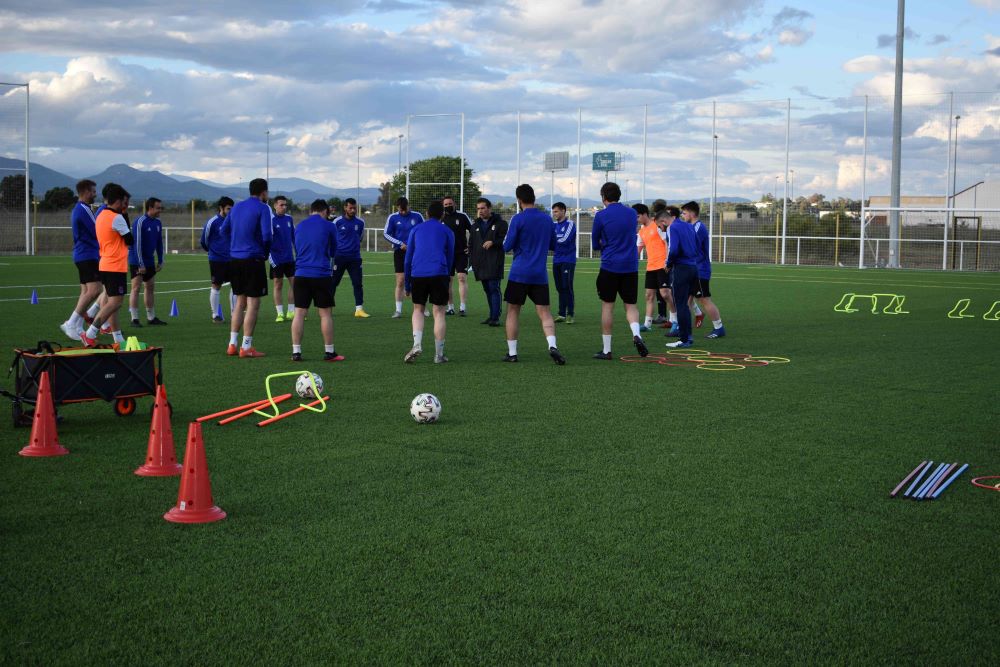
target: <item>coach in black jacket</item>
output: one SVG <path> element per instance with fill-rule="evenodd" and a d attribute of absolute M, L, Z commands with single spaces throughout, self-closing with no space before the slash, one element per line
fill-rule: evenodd
<path fill-rule="evenodd" d="M 492 212 L 491 202 L 485 198 L 479 198 L 477 202 L 477 219 L 473 222 L 470 237 L 470 256 L 471 264 L 476 280 L 481 282 L 488 301 L 489 317 L 481 323 L 499 327 L 500 312 L 502 299 L 500 285 L 504 273 L 505 257 L 503 249 L 503 243 L 508 227 L 507 223 L 497 214 Z"/>

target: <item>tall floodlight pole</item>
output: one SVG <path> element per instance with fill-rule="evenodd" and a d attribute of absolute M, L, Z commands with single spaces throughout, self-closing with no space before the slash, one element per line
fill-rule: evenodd
<path fill-rule="evenodd" d="M 949 93 L 949 110 L 947 118 L 949 123 L 947 147 L 948 151 L 946 169 L 946 214 L 943 227 L 942 271 L 947 269 L 948 242 L 948 228 L 951 223 L 953 213 L 952 210 L 955 206 L 954 197 L 954 182 L 951 176 L 952 164 L 952 143 L 953 131 L 952 120 L 954 112 L 954 92 Z"/>
<path fill-rule="evenodd" d="M 26 255 L 32 254 L 30 225 L 30 191 L 31 187 L 30 172 L 30 149 L 29 134 L 30 126 L 29 122 L 30 100 L 30 83 L 25 83 L 25 135 L 24 139 L 25 143 L 25 235 Z"/>
<path fill-rule="evenodd" d="M 356 197 L 358 204 L 358 208 L 360 208 L 360 153 L 362 146 L 358 145 L 357 148 L 357 170 L 356 193 Z"/>
<path fill-rule="evenodd" d="M 269 143 L 270 131 L 269 128 L 266 132 L 266 160 L 265 179 L 269 180 Z"/>
<path fill-rule="evenodd" d="M 784 186 L 784 197 L 782 215 L 782 236 L 781 259 L 781 264 L 785 264 L 785 258 L 787 231 L 787 224 L 789 193 L 789 162 L 790 140 L 790 97 L 786 102 L 786 120 L 785 163 Z"/>
<path fill-rule="evenodd" d="M 888 267 L 899 268 L 900 213 L 897 209 L 900 205 L 902 108 L 904 35 L 905 29 L 905 0 L 897 0 L 897 17 L 893 119 L 890 198 L 889 231 L 889 256 Z"/>
<path fill-rule="evenodd" d="M 957 181 L 958 159 L 959 122 L 962 117 L 959 115 L 955 115 L 955 124 L 954 129 L 955 131 L 953 156 L 952 188 L 952 196 L 953 200 L 957 192 Z"/>

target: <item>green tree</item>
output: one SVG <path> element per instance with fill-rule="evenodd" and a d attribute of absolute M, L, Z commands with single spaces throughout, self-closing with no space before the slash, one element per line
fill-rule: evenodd
<path fill-rule="evenodd" d="M 196 199 L 189 200 L 188 207 L 189 207 L 193 204 L 195 210 L 199 211 L 203 211 L 208 210 L 209 206 L 208 202 L 202 199 Z"/>
<path fill-rule="evenodd" d="M 410 166 L 410 183 L 457 183 L 453 186 L 411 186 L 410 198 L 414 206 L 423 206 L 432 199 L 449 194 L 458 200 L 459 194 L 458 177 L 462 158 L 455 156 L 437 156 L 413 162 Z M 474 171 L 466 162 L 464 173 L 464 201 L 466 209 L 474 208 L 474 202 L 482 195 L 480 187 L 472 179 Z M 402 172 L 394 175 L 390 188 L 390 202 L 406 194 L 406 175 Z"/>
<path fill-rule="evenodd" d="M 40 203 L 40 209 L 51 211 L 65 210 L 72 207 L 76 201 L 76 197 L 73 191 L 67 187 L 56 187 L 49 190 L 44 194 L 43 199 Z"/>
<path fill-rule="evenodd" d="M 0 183 L 0 208 L 11 209 L 23 209 L 25 205 L 25 175 L 10 175 L 4 177 Z M 33 198 L 33 182 L 29 181 L 29 198 Z"/>

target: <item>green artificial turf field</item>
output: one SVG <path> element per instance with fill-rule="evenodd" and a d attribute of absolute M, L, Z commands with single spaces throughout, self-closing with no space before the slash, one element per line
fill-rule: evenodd
<path fill-rule="evenodd" d="M 187 664 L 322 662 L 471 663 L 986 663 L 1000 654 L 1000 493 L 973 488 L 970 476 L 1000 473 L 1000 322 L 981 317 L 1000 296 L 1000 276 L 717 265 L 712 283 L 729 337 L 707 342 L 699 329 L 697 349 L 788 358 L 791 362 L 724 372 L 589 358 L 600 346 L 594 262 L 582 261 L 577 273 L 577 323 L 556 327 L 567 366 L 552 365 L 534 313 L 523 315 L 519 364 L 503 364 L 504 330 L 484 327 L 485 303 L 479 284 L 470 286 L 470 318 L 448 318 L 447 365 L 435 366 L 427 353 L 410 367 L 400 361 L 411 343 L 409 319 L 391 320 L 391 257 L 374 254 L 366 258 L 368 321 L 352 318 L 349 280 L 339 290 L 335 340 L 345 363 L 322 364 L 318 317 L 307 321 L 304 365 L 290 363 L 289 324 L 277 324 L 268 298 L 255 341 L 267 359 L 226 358 L 227 327 L 208 322 L 206 259 L 172 255 L 159 279 L 158 312 L 170 326 L 138 330 L 139 339 L 162 347 L 179 458 L 189 419 L 262 397 L 264 375 L 303 367 L 322 374 L 332 398 L 328 413 L 298 415 L 262 430 L 245 420 L 228 426 L 206 425 L 205 440 L 215 500 L 230 516 L 220 523 L 196 526 L 170 524 L 161 517 L 176 502 L 178 478 L 139 478 L 132 473 L 145 457 L 151 399 L 141 399 L 138 415 L 120 419 L 104 402 L 63 407 L 59 435 L 70 456 L 33 460 L 16 455 L 30 435 L 1 414 L 0 525 L 2 595 L 0 661 L 6 664 L 110 663 Z M 77 294 L 75 269 L 67 257 L 0 257 L 0 350 L 63 338 L 59 327 Z M 925 459 L 972 464 L 969 471 L 933 503 L 887 498 L 889 492 L 917 463 Z M 844 292 L 903 294 L 907 314 L 835 313 Z M 413 395 L 429 390 L 444 406 L 440 423 L 417 426 L 407 411 Z M 620 310 L 613 350 L 619 355 L 635 354 Z M 948 319 L 946 314 L 964 297 L 976 318 Z M 653 354 L 664 353 L 662 329 L 648 336 Z M 181 317 L 165 318 L 174 297 Z M 32 286 L 42 301 L 28 305 Z"/>

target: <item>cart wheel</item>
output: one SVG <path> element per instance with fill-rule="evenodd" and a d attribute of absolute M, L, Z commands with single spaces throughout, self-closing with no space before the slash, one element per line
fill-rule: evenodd
<path fill-rule="evenodd" d="M 122 416 L 129 416 L 135 413 L 137 406 L 135 399 L 131 398 L 123 398 L 115 400 L 114 409 L 117 415 Z"/>

